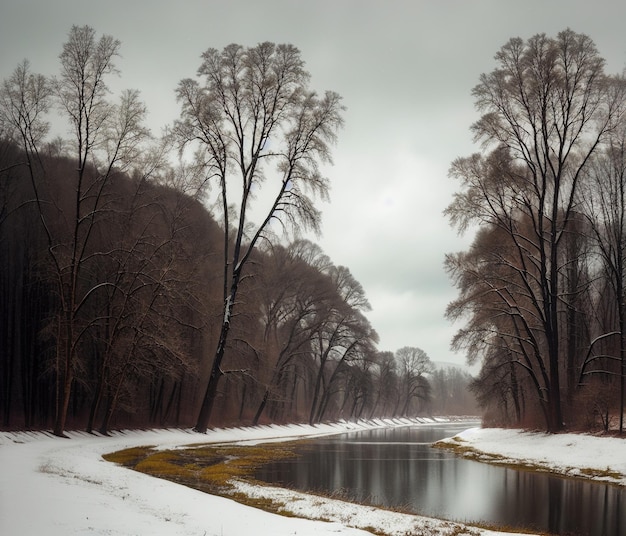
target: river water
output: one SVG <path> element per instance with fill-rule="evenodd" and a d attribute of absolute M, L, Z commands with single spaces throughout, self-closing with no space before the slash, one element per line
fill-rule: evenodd
<path fill-rule="evenodd" d="M 357 432 L 308 441 L 298 447 L 299 457 L 269 464 L 259 469 L 255 476 L 260 480 L 303 491 L 321 492 L 349 500 L 390 507 L 399 507 L 417 514 L 470 523 L 484 523 L 565 535 L 588 536 L 622 536 L 626 534 L 626 490 L 613 486 L 490 465 L 458 457 L 447 451 L 430 447 L 434 441 L 455 435 L 468 427 L 467 423 L 408 427 Z"/>

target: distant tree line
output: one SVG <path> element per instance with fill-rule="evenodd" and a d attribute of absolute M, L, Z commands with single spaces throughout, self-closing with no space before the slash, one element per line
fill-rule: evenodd
<path fill-rule="evenodd" d="M 431 389 L 431 395 L 428 404 L 431 415 L 476 416 L 481 415 L 481 410 L 473 391 L 475 378 L 468 372 L 456 366 L 436 366 L 428 378 Z"/>
<path fill-rule="evenodd" d="M 527 40 L 513 38 L 496 53 L 496 69 L 482 76 L 473 93 L 481 118 L 471 127 L 476 140 L 482 142 L 482 152 L 453 161 L 450 174 L 462 185 L 446 212 L 458 229 L 476 229 L 474 241 L 468 251 L 448 255 L 446 265 L 460 292 L 448 309 L 448 317 L 467 322 L 454 338 L 454 346 L 482 366 L 473 387 L 491 423 L 543 426 L 552 433 L 567 428 L 623 428 L 626 357 L 625 305 L 626 201 L 626 82 L 623 75 L 606 75 L 603 61 L 590 37 L 566 29 L 555 37 L 539 34 Z"/>
<path fill-rule="evenodd" d="M 370 309 L 364 290 L 346 267 L 334 265 L 316 244 L 278 231 L 317 227 L 319 219 L 313 196 L 328 194 L 317 164 L 330 159 L 328 146 L 341 122 L 339 96 L 328 91 L 321 99 L 305 87 L 308 76 L 294 46 L 265 43 L 249 49 L 235 45 L 205 52 L 199 80 L 182 80 L 177 93 L 182 108 L 181 119 L 158 141 L 145 128 L 146 110 L 136 91 L 126 91 L 113 103 L 107 84 L 121 43 L 108 36 L 97 37 L 92 27 L 74 27 L 62 49 L 60 74 L 53 79 L 32 73 L 25 60 L 0 87 L 0 423 L 1 427 L 52 428 L 60 436 L 69 427 L 106 432 L 114 426 L 193 426 L 201 432 L 210 424 L 254 423 L 407 416 L 430 411 L 432 362 L 422 349 L 407 347 L 392 353 L 377 350 L 378 336 L 364 314 Z M 70 139 L 49 139 L 49 114 L 54 111 L 70 126 Z M 251 202 L 261 192 L 269 192 L 270 202 L 260 224 L 249 218 Z"/>

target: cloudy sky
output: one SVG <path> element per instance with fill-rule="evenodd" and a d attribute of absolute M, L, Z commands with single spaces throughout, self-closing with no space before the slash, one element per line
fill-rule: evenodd
<path fill-rule="evenodd" d="M 566 28 L 591 36 L 607 63 L 607 72 L 620 73 L 626 65 L 626 3 L 610 0 L 369 0 L 221 0 L 105 0 L 0 0 L 0 78 L 7 78 L 22 59 L 29 59 L 33 72 L 56 74 L 59 54 L 72 24 L 92 26 L 99 35 L 108 33 L 122 42 L 120 87 L 140 90 L 150 112 L 150 125 L 156 134 L 179 113 L 173 92 L 179 80 L 195 75 L 203 51 L 233 43 L 251 46 L 263 41 L 294 44 L 300 49 L 311 76 L 311 86 L 320 92 L 329 89 L 341 94 L 348 111 L 334 154 L 334 166 L 327 171 L 332 184 L 331 202 L 323 206 L 323 236 L 318 242 L 335 263 L 347 266 L 364 287 L 374 310 L 368 316 L 380 336 L 380 349 L 394 351 L 403 346 L 416 346 L 425 350 L 433 360 L 464 363 L 464 356 L 452 353 L 448 345 L 458 327 L 444 320 L 444 310 L 456 294 L 443 269 L 444 254 L 466 248 L 472 236 L 459 237 L 442 215 L 456 187 L 446 174 L 453 159 L 477 151 L 468 128 L 477 117 L 470 94 L 480 74 L 495 68 L 493 56 L 510 37 L 527 38 L 542 32 L 552 36 Z"/>

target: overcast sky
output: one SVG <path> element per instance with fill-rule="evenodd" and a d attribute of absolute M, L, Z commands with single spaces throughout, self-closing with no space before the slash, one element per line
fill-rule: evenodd
<path fill-rule="evenodd" d="M 590 36 L 607 62 L 607 72 L 618 73 L 626 66 L 626 3 L 613 0 L 464 0 L 290 0 L 215 1 L 211 0 L 54 0 L 0 0 L 0 78 L 7 78 L 22 59 L 29 59 L 33 71 L 51 75 L 58 72 L 58 57 L 71 25 L 91 25 L 99 35 L 108 33 L 122 42 L 120 87 L 140 90 L 150 112 L 150 125 L 156 134 L 179 113 L 173 92 L 181 78 L 194 77 L 203 51 L 233 43 L 252 45 L 265 41 L 297 45 L 311 75 L 311 87 L 321 92 L 328 89 L 341 93 L 348 111 L 334 151 L 334 166 L 327 171 L 332 185 L 331 202 L 323 206 L 323 234 L 319 243 L 335 264 L 347 266 L 364 287 L 373 309 L 368 316 L 380 336 L 379 349 L 394 351 L 403 346 L 420 346 L 433 360 L 462 363 L 466 357 L 450 352 L 450 340 L 460 325 L 451 324 L 443 318 L 446 305 L 457 296 L 443 269 L 444 254 L 466 248 L 472 236 L 458 237 L 442 214 L 457 186 L 447 175 L 452 159 L 477 151 L 468 128 L 477 117 L 470 94 L 481 73 L 494 69 L 493 55 L 512 37 L 528 38 L 540 32 L 553 36 L 567 27 Z"/>

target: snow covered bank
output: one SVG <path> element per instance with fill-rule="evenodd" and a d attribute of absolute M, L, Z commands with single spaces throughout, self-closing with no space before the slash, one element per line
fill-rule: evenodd
<path fill-rule="evenodd" d="M 534 469 L 552 472 L 567 476 L 584 478 L 626 486 L 626 439 L 611 437 L 604 437 L 573 433 L 553 434 L 507 429 L 471 428 L 456 436 L 440 442 L 469 457 L 482 461 L 501 464 L 526 465 Z"/>
<path fill-rule="evenodd" d="M 500 533 L 466 527 L 448 522 L 347 503 L 269 487 L 239 483 L 240 491 L 257 496 L 272 496 L 284 502 L 295 515 L 329 521 L 317 521 L 272 514 L 120 467 L 102 460 L 102 454 L 135 446 L 155 445 L 165 448 L 201 443 L 244 442 L 254 443 L 325 435 L 382 427 L 433 424 L 433 420 L 415 420 L 374 421 L 366 423 L 339 423 L 312 427 L 300 425 L 213 430 L 204 435 L 182 430 L 136 431 L 119 432 L 109 437 L 69 432 L 70 439 L 61 439 L 44 433 L 0 432 L 0 535 L 64 536 L 73 534 L 205 536 L 238 536 L 325 535 L 364 535 L 373 530 L 396 536 L 413 534 L 436 535 L 491 535 Z"/>

